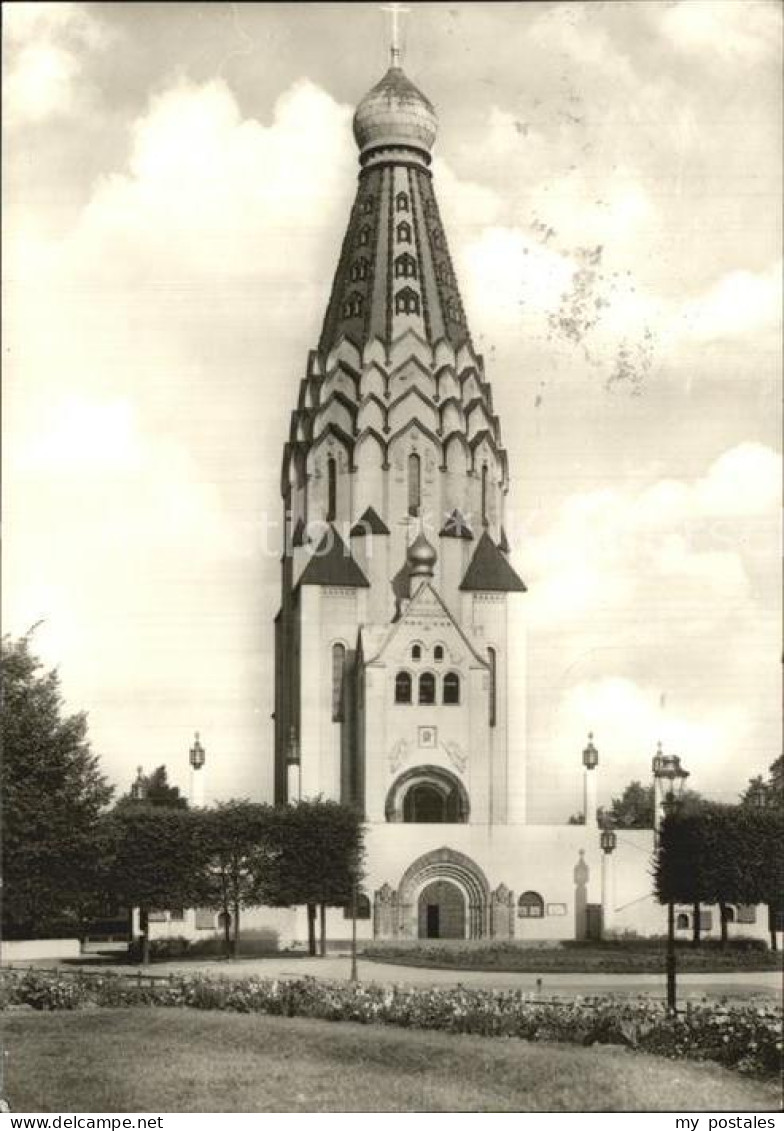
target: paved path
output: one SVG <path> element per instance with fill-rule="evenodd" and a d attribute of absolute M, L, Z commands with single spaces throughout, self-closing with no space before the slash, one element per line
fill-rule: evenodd
<path fill-rule="evenodd" d="M 521 973 L 422 968 L 367 961 L 359 958 L 359 976 L 361 981 L 378 983 L 438 986 L 461 985 L 496 989 L 520 988 L 547 996 L 571 997 L 598 994 L 648 995 L 656 998 L 665 996 L 665 974 L 641 974 Z M 253 975 L 265 977 L 313 977 L 337 981 L 349 979 L 350 959 L 346 956 L 330 956 L 324 959 L 304 957 L 278 956 L 262 959 L 240 959 L 230 962 L 215 960 L 201 962 L 157 962 L 147 969 L 150 974 L 161 975 L 202 972 L 211 976 L 240 977 Z M 780 971 L 761 972 L 683 973 L 678 976 L 678 990 L 680 998 L 760 998 L 781 1000 L 782 988 Z M 113 966 L 108 970 L 137 973 L 139 966 Z"/>

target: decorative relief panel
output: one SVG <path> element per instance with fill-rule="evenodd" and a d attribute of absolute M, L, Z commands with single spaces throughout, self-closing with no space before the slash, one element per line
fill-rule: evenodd
<path fill-rule="evenodd" d="M 449 759 L 452 764 L 461 774 L 464 773 L 468 760 L 467 754 L 463 752 L 460 746 L 457 742 L 446 742 L 441 744 Z"/>
<path fill-rule="evenodd" d="M 395 774 L 401 769 L 408 757 L 409 751 L 409 744 L 408 740 L 401 738 L 393 745 L 388 754 L 388 758 L 390 773 Z"/>

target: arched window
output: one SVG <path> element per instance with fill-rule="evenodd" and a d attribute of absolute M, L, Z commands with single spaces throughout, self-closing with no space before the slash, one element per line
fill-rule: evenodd
<path fill-rule="evenodd" d="M 448 283 L 450 279 L 450 274 L 448 264 L 444 261 L 439 261 L 436 266 L 436 275 L 439 281 L 443 283 Z"/>
<path fill-rule="evenodd" d="M 458 674 L 454 672 L 449 672 L 444 676 L 443 687 L 443 701 L 444 705 L 455 705 L 460 703 L 460 680 Z"/>
<path fill-rule="evenodd" d="M 359 236 L 359 244 L 362 246 L 368 245 L 370 241 L 370 236 L 371 230 L 369 226 L 365 225 L 360 229 Z"/>
<path fill-rule="evenodd" d="M 336 516 L 337 486 L 337 467 L 335 458 L 331 455 L 327 461 L 327 475 L 328 479 L 327 492 L 327 500 L 326 521 L 331 522 L 335 520 Z"/>
<path fill-rule="evenodd" d="M 542 918 L 544 915 L 544 904 L 542 898 L 538 893 L 531 891 L 526 891 L 519 897 L 518 904 L 518 918 Z"/>
<path fill-rule="evenodd" d="M 406 221 L 402 221 L 397 225 L 396 234 L 398 243 L 412 243 L 412 234 L 411 225 Z"/>
<path fill-rule="evenodd" d="M 679 913 L 677 916 L 675 925 L 677 930 L 685 930 L 689 929 L 689 916 L 685 913 Z"/>
<path fill-rule="evenodd" d="M 481 509 L 482 523 L 487 526 L 488 520 L 487 514 L 488 498 L 488 469 L 487 464 L 483 464 L 481 472 Z"/>
<path fill-rule="evenodd" d="M 726 923 L 734 923 L 736 919 L 735 908 L 730 905 L 724 905 L 724 915 Z"/>
<path fill-rule="evenodd" d="M 402 773 L 390 788 L 385 801 L 385 815 L 388 823 L 468 823 L 470 810 L 469 796 L 463 784 L 452 772 L 436 766 L 418 766 Z"/>
<path fill-rule="evenodd" d="M 432 673 L 426 672 L 419 677 L 419 688 L 418 701 L 420 705 L 433 705 L 436 701 L 436 682 L 435 677 Z"/>
<path fill-rule="evenodd" d="M 399 704 L 410 704 L 412 701 L 412 680 L 411 676 L 408 672 L 402 671 L 397 673 L 395 680 L 395 702 Z"/>
<path fill-rule="evenodd" d="M 416 278 L 418 273 L 416 259 L 409 252 L 405 252 L 395 258 L 394 265 L 396 278 L 405 277 L 403 278 L 411 277 Z"/>
<path fill-rule="evenodd" d="M 420 660 L 422 651 L 420 644 L 413 644 L 411 654 L 413 660 Z"/>
<path fill-rule="evenodd" d="M 419 295 L 412 289 L 408 287 L 397 292 L 395 298 L 395 314 L 419 314 L 420 310 L 420 302 Z"/>
<path fill-rule="evenodd" d="M 360 258 L 351 265 L 350 278 L 354 281 L 364 279 L 367 277 L 368 269 L 368 260 L 363 257 Z"/>
<path fill-rule="evenodd" d="M 434 228 L 432 232 L 432 242 L 435 247 L 441 247 L 443 242 L 443 236 L 440 228 Z"/>
<path fill-rule="evenodd" d="M 343 317 L 355 317 L 361 315 L 363 304 L 363 296 L 358 292 L 354 291 L 347 298 L 343 305 Z"/>
<path fill-rule="evenodd" d="M 419 455 L 415 453 L 411 453 L 408 458 L 408 512 L 410 516 L 416 517 L 419 513 L 421 502 L 421 463 Z"/>
<path fill-rule="evenodd" d="M 444 650 L 442 645 L 436 645 L 434 649 L 434 659 L 439 662 L 443 660 L 444 656 Z"/>
<path fill-rule="evenodd" d="M 367 196 L 363 202 L 363 212 L 366 214 L 373 212 L 374 202 L 374 198 L 371 196 Z"/>
<path fill-rule="evenodd" d="M 343 717 L 343 685 L 346 649 L 342 643 L 335 643 L 332 648 L 332 721 L 341 721 Z"/>
<path fill-rule="evenodd" d="M 489 723 L 491 727 L 496 725 L 496 680 L 497 676 L 496 669 L 496 650 L 491 647 L 487 648 L 489 668 Z"/>
<path fill-rule="evenodd" d="M 459 323 L 461 319 L 459 307 L 456 300 L 452 295 L 446 300 L 446 315 L 448 319 Z"/>
<path fill-rule="evenodd" d="M 396 194 L 396 210 L 399 212 L 409 212 L 410 208 L 408 195 L 405 192 L 401 191 Z"/>

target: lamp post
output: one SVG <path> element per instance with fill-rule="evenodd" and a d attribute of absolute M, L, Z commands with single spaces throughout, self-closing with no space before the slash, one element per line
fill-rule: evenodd
<path fill-rule="evenodd" d="M 351 878 L 351 916 L 352 924 L 351 947 L 351 963 L 350 980 L 353 984 L 358 982 L 357 947 L 357 890 L 358 884 L 356 867 L 352 867 Z"/>
<path fill-rule="evenodd" d="M 655 796 L 661 797 L 661 804 L 665 817 L 672 817 L 680 806 L 683 787 L 690 773 L 681 766 L 679 756 L 663 754 L 660 743 L 657 752 L 653 759 L 653 767 L 655 783 Z M 669 899 L 667 907 L 666 995 L 668 1011 L 674 1013 L 676 1009 L 676 962 L 675 939 L 675 907 L 673 899 Z"/>
<path fill-rule="evenodd" d="M 602 869 L 601 876 L 602 898 L 602 922 L 603 930 L 611 928 L 614 901 L 613 868 L 612 854 L 617 846 L 617 835 L 612 827 L 610 818 L 605 815 L 600 836 L 600 846 L 602 850 Z"/>
<path fill-rule="evenodd" d="M 200 741 L 199 731 L 195 731 L 194 745 L 189 749 L 189 760 L 191 768 L 191 779 L 190 802 L 193 807 L 201 807 L 204 803 L 204 781 L 202 771 L 206 761 L 206 752 Z"/>
<path fill-rule="evenodd" d="M 289 803 L 301 801 L 301 760 L 299 742 L 295 726 L 291 724 L 286 757 L 287 775 L 287 798 Z"/>
<path fill-rule="evenodd" d="M 143 774 L 143 766 L 137 766 L 137 777 L 132 784 L 130 788 L 130 793 L 131 799 L 135 802 L 141 802 L 145 800 L 146 794 L 146 785 Z"/>
<path fill-rule="evenodd" d="M 596 775 L 595 771 L 599 760 L 599 754 L 593 742 L 593 732 L 588 734 L 588 743 L 583 752 L 582 757 L 584 768 L 584 816 L 586 828 L 593 826 L 596 822 L 597 815 L 596 802 Z"/>

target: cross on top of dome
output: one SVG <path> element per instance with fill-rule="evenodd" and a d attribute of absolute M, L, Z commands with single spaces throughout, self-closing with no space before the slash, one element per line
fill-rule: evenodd
<path fill-rule="evenodd" d="M 405 75 L 400 65 L 401 55 L 398 17 L 409 10 L 396 3 L 382 9 L 392 14 L 391 65 L 384 77 L 359 103 L 354 118 L 354 133 L 356 141 L 362 153 L 384 146 L 404 145 L 430 153 L 437 133 L 437 115 L 431 103 Z"/>

